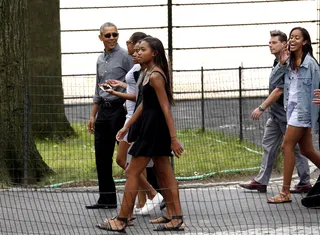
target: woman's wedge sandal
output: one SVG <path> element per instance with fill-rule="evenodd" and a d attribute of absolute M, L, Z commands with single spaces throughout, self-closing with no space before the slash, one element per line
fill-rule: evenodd
<path fill-rule="evenodd" d="M 114 231 L 122 233 L 126 233 L 126 231 L 125 230 L 128 225 L 128 219 L 126 218 L 118 217 L 114 217 L 109 220 L 110 219 L 105 219 L 103 223 L 97 224 L 96 227 L 100 229 L 110 231 Z M 115 227 L 114 229 L 110 223 L 110 221 L 116 220 L 114 219 L 116 219 L 125 223 L 125 225 L 120 229 L 117 228 L 119 227 L 115 225 L 116 229 Z"/>
<path fill-rule="evenodd" d="M 166 224 L 162 224 L 158 225 L 159 226 L 152 231 L 184 231 L 184 227 L 183 216 L 181 215 L 178 216 L 172 216 L 172 220 L 177 219 L 177 220 L 181 220 L 180 224 L 179 222 L 175 227 L 167 227 L 167 222 Z M 169 223 L 172 221 L 168 222 Z"/>
<path fill-rule="evenodd" d="M 160 216 L 160 217 L 155 218 L 148 221 L 152 224 L 163 224 L 167 223 L 171 221 L 171 219 L 168 219 L 168 218 L 164 216 Z"/>

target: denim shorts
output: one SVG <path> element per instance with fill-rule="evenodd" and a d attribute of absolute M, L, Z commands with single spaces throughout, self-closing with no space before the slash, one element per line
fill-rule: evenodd
<path fill-rule="evenodd" d="M 310 128 L 312 127 L 311 120 L 311 115 L 310 118 L 307 120 L 298 120 L 297 104 L 295 103 L 288 103 L 287 110 L 287 124 L 292 126 L 299 127 L 303 127 Z"/>

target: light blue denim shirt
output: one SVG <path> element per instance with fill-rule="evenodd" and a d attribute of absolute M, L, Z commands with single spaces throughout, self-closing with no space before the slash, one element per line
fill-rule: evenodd
<path fill-rule="evenodd" d="M 297 73 L 298 75 L 298 99 L 297 103 L 298 121 L 306 121 L 311 118 L 312 128 L 315 133 L 319 133 L 319 125 L 318 121 L 319 113 L 319 106 L 312 103 L 313 98 L 315 98 L 313 91 L 319 88 L 320 78 L 320 73 L 319 64 L 308 53 L 303 62 L 300 66 Z M 277 65 L 275 68 L 275 72 L 273 75 L 273 79 L 274 85 L 283 82 L 279 79 L 284 73 L 284 109 L 287 109 L 289 94 L 289 89 L 291 81 L 290 75 L 291 73 L 291 68 L 288 63 L 282 66 Z"/>

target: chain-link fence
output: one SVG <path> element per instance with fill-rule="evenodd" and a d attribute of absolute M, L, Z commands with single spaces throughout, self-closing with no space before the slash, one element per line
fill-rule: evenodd
<path fill-rule="evenodd" d="M 171 63 L 174 93 L 176 104 L 172 109 L 179 140 L 184 144 L 185 151 L 180 159 L 172 159 L 175 174 L 180 183 L 180 194 L 187 234 L 319 234 L 319 211 L 306 209 L 300 204 L 301 195 L 293 196 L 293 203 L 277 207 L 268 206 L 266 199 L 279 191 L 282 178 L 273 178 L 266 194 L 246 193 L 234 183 L 251 177 L 259 171 L 261 163 L 263 133 L 268 113 L 264 114 L 259 121 L 253 121 L 250 117 L 251 112 L 262 103 L 269 93 L 269 76 L 273 59 L 267 47 L 270 30 L 279 29 L 287 33 L 296 25 L 307 28 L 311 34 L 315 56 L 319 56 L 319 10 L 315 1 L 206 1 L 199 3 L 188 1 L 139 1 L 134 3 L 112 2 L 112 6 L 103 1 L 82 1 L 74 2 L 60 0 L 60 10 L 62 53 L 62 76 L 49 75 L 31 78 L 31 83 L 26 87 L 23 108 L 15 110 L 24 132 L 11 135 L 21 140 L 19 146 L 9 145 L 8 151 L 18 148 L 21 154 L 9 167 L 16 181 L 6 180 L 0 193 L 0 234 L 100 234 L 94 225 L 105 217 L 114 216 L 117 212 L 113 210 L 86 211 L 84 205 L 96 202 L 97 192 L 97 177 L 93 136 L 87 131 L 87 124 L 92 108 L 92 99 L 95 83 L 95 61 L 101 50 L 101 44 L 98 40 L 98 27 L 107 20 L 117 24 L 120 34 L 119 43 L 122 47 L 133 32 L 141 31 L 161 39 L 165 46 Z M 148 216 L 138 217 L 128 232 L 139 234 L 154 234 L 148 219 L 162 214 L 157 209 Z M 114 160 L 113 173 L 117 183 L 118 203 L 122 198 L 124 173 Z M 310 182 L 314 183 L 319 173 L 312 171 Z M 8 130 L 15 131 L 14 127 L 8 126 Z M 278 169 L 281 173 L 282 165 L 278 164 Z M 300 14 L 302 9 L 309 14 Z M 319 146 L 316 140 L 313 145 Z"/>

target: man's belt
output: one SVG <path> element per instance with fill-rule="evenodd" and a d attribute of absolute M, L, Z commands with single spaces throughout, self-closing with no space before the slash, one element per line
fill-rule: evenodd
<path fill-rule="evenodd" d="M 123 105 L 124 101 L 124 99 L 108 100 L 104 99 L 103 98 L 101 103 L 104 108 L 116 108 L 122 105 Z"/>

